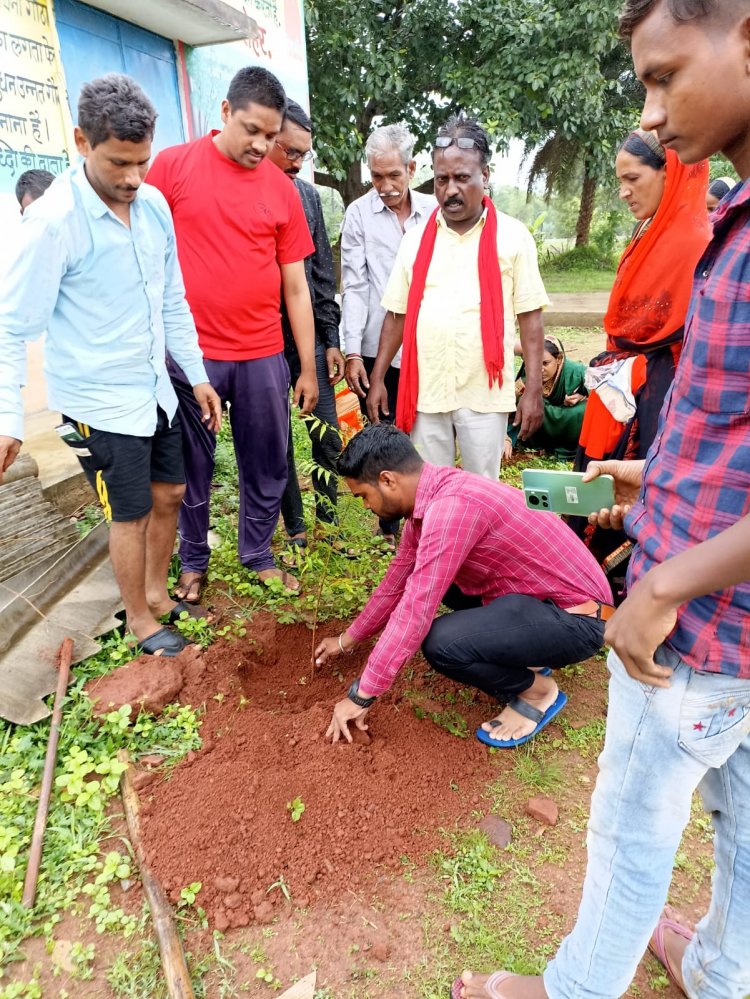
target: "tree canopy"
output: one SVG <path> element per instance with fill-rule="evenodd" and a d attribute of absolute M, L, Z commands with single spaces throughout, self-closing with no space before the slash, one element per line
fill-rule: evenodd
<path fill-rule="evenodd" d="M 338 188 L 347 203 L 363 192 L 360 170 L 363 145 L 373 124 L 403 121 L 411 127 L 421 148 L 428 148 L 440 121 L 459 107 L 479 118 L 501 148 L 510 138 L 521 138 L 531 151 L 554 139 L 569 170 L 552 175 L 553 185 L 574 175 L 594 189 L 599 179 L 612 174 L 615 147 L 623 135 L 638 122 L 641 97 L 628 52 L 616 34 L 619 0 L 464 0 L 306 0 L 310 89 L 319 164 L 318 181 Z"/>

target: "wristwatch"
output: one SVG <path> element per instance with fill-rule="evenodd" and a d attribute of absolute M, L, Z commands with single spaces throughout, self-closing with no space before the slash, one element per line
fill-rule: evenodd
<path fill-rule="evenodd" d="M 358 694 L 360 679 L 359 677 L 354 680 L 349 689 L 347 696 L 356 705 L 363 708 L 370 708 L 376 699 L 377 696 L 365 697 Z"/>

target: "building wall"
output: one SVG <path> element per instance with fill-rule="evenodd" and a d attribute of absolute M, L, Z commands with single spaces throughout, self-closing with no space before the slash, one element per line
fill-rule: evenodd
<path fill-rule="evenodd" d="M 243 3 L 234 0 L 233 5 L 245 11 L 259 26 L 255 37 L 239 42 L 193 48 L 186 46 L 181 48 L 189 82 L 189 120 L 191 136 L 195 137 L 204 134 L 212 128 L 221 128 L 220 107 L 230 79 L 240 68 L 249 65 L 262 65 L 275 74 L 281 81 L 289 96 L 305 107 L 309 108 L 303 5 L 302 0 L 249 0 Z"/>
<path fill-rule="evenodd" d="M 0 229 L 7 238 L 0 239 L 0 269 L 7 261 L 20 215 L 13 191 L 19 174 L 35 166 L 59 174 L 76 158 L 70 107 L 75 107 L 78 89 L 90 68 L 92 77 L 106 71 L 130 72 L 143 86 L 165 118 L 171 93 L 175 102 L 163 143 L 156 134 L 156 149 L 185 137 L 196 137 L 220 125 L 220 106 L 232 75 L 244 65 L 263 64 L 279 77 L 292 98 L 309 108 L 302 0 L 228 0 L 236 9 L 245 11 L 259 26 L 253 39 L 191 49 L 175 39 L 177 81 L 164 77 L 172 71 L 165 65 L 163 72 L 153 72 L 153 57 L 166 40 L 91 8 L 77 8 L 67 0 L 60 0 L 60 32 L 55 22 L 56 0 L 0 0 Z M 74 32 L 61 48 L 60 33 Z M 73 52 L 67 67 L 70 80 L 66 79 L 66 52 Z M 149 94 L 149 84 L 159 93 Z M 140 63 L 148 55 L 149 66 Z M 70 85 L 70 101 L 65 96 Z"/>

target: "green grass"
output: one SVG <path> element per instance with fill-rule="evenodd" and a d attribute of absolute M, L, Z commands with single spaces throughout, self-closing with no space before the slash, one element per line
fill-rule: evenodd
<path fill-rule="evenodd" d="M 542 276 L 545 287 L 548 293 L 580 293 L 607 292 L 611 290 L 615 275 L 613 271 L 587 270 L 577 271 L 557 272 L 545 271 L 542 267 Z"/>

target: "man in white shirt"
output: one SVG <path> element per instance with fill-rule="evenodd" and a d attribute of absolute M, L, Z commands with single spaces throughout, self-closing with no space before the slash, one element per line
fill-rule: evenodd
<path fill-rule="evenodd" d="M 494 479 L 498 478 L 509 413 L 515 411 L 521 439 L 531 436 L 541 424 L 543 415 L 542 386 L 543 327 L 541 315 L 549 302 L 539 272 L 536 248 L 529 230 L 516 219 L 497 212 L 487 194 L 491 151 L 487 135 L 476 121 L 462 115 L 450 118 L 437 135 L 433 157 L 436 195 L 441 209 L 423 226 L 405 235 L 381 303 L 387 311 L 375 366 L 371 372 L 368 411 L 371 420 L 392 419 L 394 410 L 384 383 L 389 362 L 404 343 L 396 422 L 408 432 L 424 460 L 436 465 L 454 466 L 458 444 L 463 469 Z M 517 319 L 527 371 L 526 389 L 516 408 L 514 384 L 514 348 Z"/>
<path fill-rule="evenodd" d="M 365 153 L 373 188 L 347 208 L 341 232 L 342 301 L 342 318 L 347 384 L 359 397 L 363 415 L 367 415 L 365 402 L 370 376 L 377 354 L 385 312 L 381 300 L 404 233 L 424 223 L 436 206 L 435 197 L 409 189 L 417 166 L 412 155 L 415 141 L 404 125 L 389 125 L 374 130 L 366 144 Z M 388 367 L 384 379 L 393 415 L 398 391 L 400 357 L 397 353 Z M 393 538 L 398 528 L 398 521 L 381 520 L 380 531 L 386 538 Z"/>

